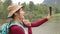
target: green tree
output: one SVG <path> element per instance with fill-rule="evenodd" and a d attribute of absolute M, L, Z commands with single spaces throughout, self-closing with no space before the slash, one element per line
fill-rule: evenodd
<path fill-rule="evenodd" d="M 35 6 L 33 2 L 31 0 L 29 3 L 29 10 L 32 11 L 33 11 Z"/>
<path fill-rule="evenodd" d="M 6 8 L 13 2 L 10 0 L 5 0 L 4 4 L 3 2 L 4 8 Z"/>
<path fill-rule="evenodd" d="M 55 13 L 60 13 L 60 9 L 59 8 L 55 8 Z"/>
<path fill-rule="evenodd" d="M 20 2 L 18 2 L 18 5 L 20 5 Z"/>
<path fill-rule="evenodd" d="M 1 12 L 3 8 L 3 4 L 2 4 L 1 0 L 0 1 L 0 12 Z"/>
<path fill-rule="evenodd" d="M 4 9 L 3 5 L 3 2 L 0 0 L 0 18 L 2 17 L 3 7 Z"/>
<path fill-rule="evenodd" d="M 27 11 L 27 7 L 28 7 L 25 2 L 24 3 L 20 4 L 24 6 L 24 11 Z"/>
<path fill-rule="evenodd" d="M 4 4 L 3 2 L 4 9 L 3 10 L 3 14 L 5 17 L 6 19 L 7 15 L 7 7 L 13 2 L 10 0 L 5 0 Z"/>

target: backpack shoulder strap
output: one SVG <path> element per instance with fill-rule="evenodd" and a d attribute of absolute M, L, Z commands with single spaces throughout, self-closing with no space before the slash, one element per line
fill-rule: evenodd
<path fill-rule="evenodd" d="M 15 23 L 14 22 L 10 23 L 9 28 L 14 25 L 20 26 L 20 27 L 24 28 L 24 25 L 19 23 Z"/>

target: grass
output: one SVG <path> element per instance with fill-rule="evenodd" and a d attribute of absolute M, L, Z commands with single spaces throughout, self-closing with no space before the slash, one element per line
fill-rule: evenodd
<path fill-rule="evenodd" d="M 55 16 L 60 17 L 60 13 L 56 14 L 55 15 Z"/>

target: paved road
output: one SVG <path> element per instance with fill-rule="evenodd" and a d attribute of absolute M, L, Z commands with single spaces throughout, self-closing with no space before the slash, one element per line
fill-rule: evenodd
<path fill-rule="evenodd" d="M 60 34 L 60 23 L 46 23 L 41 26 L 37 28 L 33 28 L 33 34 Z"/>

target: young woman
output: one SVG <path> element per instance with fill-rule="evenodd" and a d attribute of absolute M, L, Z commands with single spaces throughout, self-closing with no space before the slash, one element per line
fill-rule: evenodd
<path fill-rule="evenodd" d="M 13 22 L 16 23 L 23 24 L 20 26 L 14 25 L 9 28 L 9 34 L 32 34 L 31 26 L 32 27 L 37 27 L 41 25 L 47 21 L 48 21 L 48 20 L 50 17 L 50 15 L 49 15 L 46 17 L 42 19 L 35 22 L 29 22 L 29 21 L 24 19 L 24 14 L 25 12 L 23 10 L 23 6 L 19 5 L 21 6 L 17 5 L 14 4 L 8 7 L 8 13 L 9 11 L 8 16 L 8 17 L 13 19 L 11 23 Z M 25 28 L 28 28 L 28 32 L 27 32 Z M 21 26 L 22 26 L 22 27 L 21 28 Z"/>

